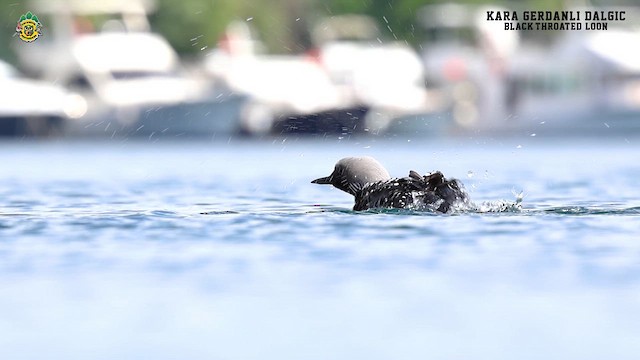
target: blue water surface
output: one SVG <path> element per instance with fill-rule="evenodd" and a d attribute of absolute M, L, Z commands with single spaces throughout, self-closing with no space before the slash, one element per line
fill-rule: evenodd
<path fill-rule="evenodd" d="M 636 359 L 640 353 L 640 147 L 637 139 L 549 140 L 534 136 L 508 140 L 468 137 L 450 140 L 314 139 L 283 138 L 250 142 L 239 139 L 208 141 L 4 141 L 0 147 L 0 359 L 551 359 Z M 352 212 L 353 198 L 334 188 L 309 183 L 313 179 L 329 174 L 338 158 L 357 155 L 373 155 L 395 176 L 437 170 L 464 183 L 478 209 L 447 215 L 399 210 Z M 523 193 L 522 207 L 495 213 Z"/>

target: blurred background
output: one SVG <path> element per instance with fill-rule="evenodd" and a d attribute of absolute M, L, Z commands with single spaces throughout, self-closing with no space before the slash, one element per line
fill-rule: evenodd
<path fill-rule="evenodd" d="M 10 137 L 39 136 L 62 138 L 91 137 L 207 138 L 240 135 L 250 137 L 296 134 L 315 136 L 453 136 L 463 134 L 511 135 L 516 134 L 583 135 L 603 132 L 630 134 L 640 131 L 640 54 L 636 50 L 640 40 L 639 8 L 630 1 L 484 1 L 450 2 L 415 0 L 278 0 L 274 1 L 198 0 L 116 0 L 94 1 L 72 0 L 2 1 L 0 49 L 0 134 Z M 503 22 L 486 22 L 486 10 L 604 10 L 626 10 L 626 21 L 608 21 L 607 31 L 505 31 Z M 24 43 L 15 34 L 16 21 L 29 10 L 37 15 L 43 25 L 42 35 L 33 43 Z"/>
<path fill-rule="evenodd" d="M 640 349 L 640 196 L 637 189 L 640 176 L 640 9 L 635 1 L 482 1 L 452 2 L 403 0 L 0 0 L 0 241 L 0 359 L 373 359 L 637 360 Z M 477 209 L 449 215 L 415 211 L 352 212 L 353 196 L 309 181 L 329 174 L 338 158 L 373 155 L 395 176 L 441 170 L 446 176 L 461 179 Z M 505 31 L 503 23 L 486 21 L 486 10 L 602 10 L 626 10 L 626 22 L 607 21 L 607 31 Z M 35 42 L 25 43 L 16 34 L 17 20 L 30 10 L 42 22 L 42 34 Z"/>

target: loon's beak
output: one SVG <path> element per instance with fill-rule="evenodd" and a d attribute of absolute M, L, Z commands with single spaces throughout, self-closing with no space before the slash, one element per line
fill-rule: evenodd
<path fill-rule="evenodd" d="M 331 184 L 331 176 L 326 176 L 328 177 L 324 177 L 313 180 L 311 183 L 320 184 Z"/>

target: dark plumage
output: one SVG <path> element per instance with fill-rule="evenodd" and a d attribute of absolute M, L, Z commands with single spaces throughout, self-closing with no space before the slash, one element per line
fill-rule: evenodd
<path fill-rule="evenodd" d="M 355 205 L 353 210 L 357 211 L 375 208 L 394 208 L 427 209 L 445 213 L 450 211 L 457 204 L 467 204 L 468 196 L 461 183 L 455 179 L 446 179 L 441 172 L 436 172 L 422 176 L 414 171 L 410 171 L 409 176 L 401 178 L 392 178 L 380 163 L 371 157 L 353 158 L 343 158 L 337 163 L 332 174 L 323 178 L 316 179 L 311 183 L 324 184 L 331 184 L 340 189 L 355 196 Z"/>

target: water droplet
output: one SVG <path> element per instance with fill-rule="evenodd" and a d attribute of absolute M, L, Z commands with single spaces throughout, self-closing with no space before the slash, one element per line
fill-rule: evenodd
<path fill-rule="evenodd" d="M 605 122 L 604 125 L 608 128 L 610 128 L 609 124 Z"/>
<path fill-rule="evenodd" d="M 533 133 L 529 136 L 534 137 L 538 134 L 534 133 Z"/>
<path fill-rule="evenodd" d="M 247 21 L 252 21 L 253 19 L 253 17 L 250 17 L 245 20 Z"/>
<path fill-rule="evenodd" d="M 470 170 L 467 172 L 467 174 L 468 178 L 472 178 L 474 176 L 474 172 Z"/>
<path fill-rule="evenodd" d="M 516 147 L 517 149 L 521 149 L 522 147 L 522 145 L 517 145 Z"/>

